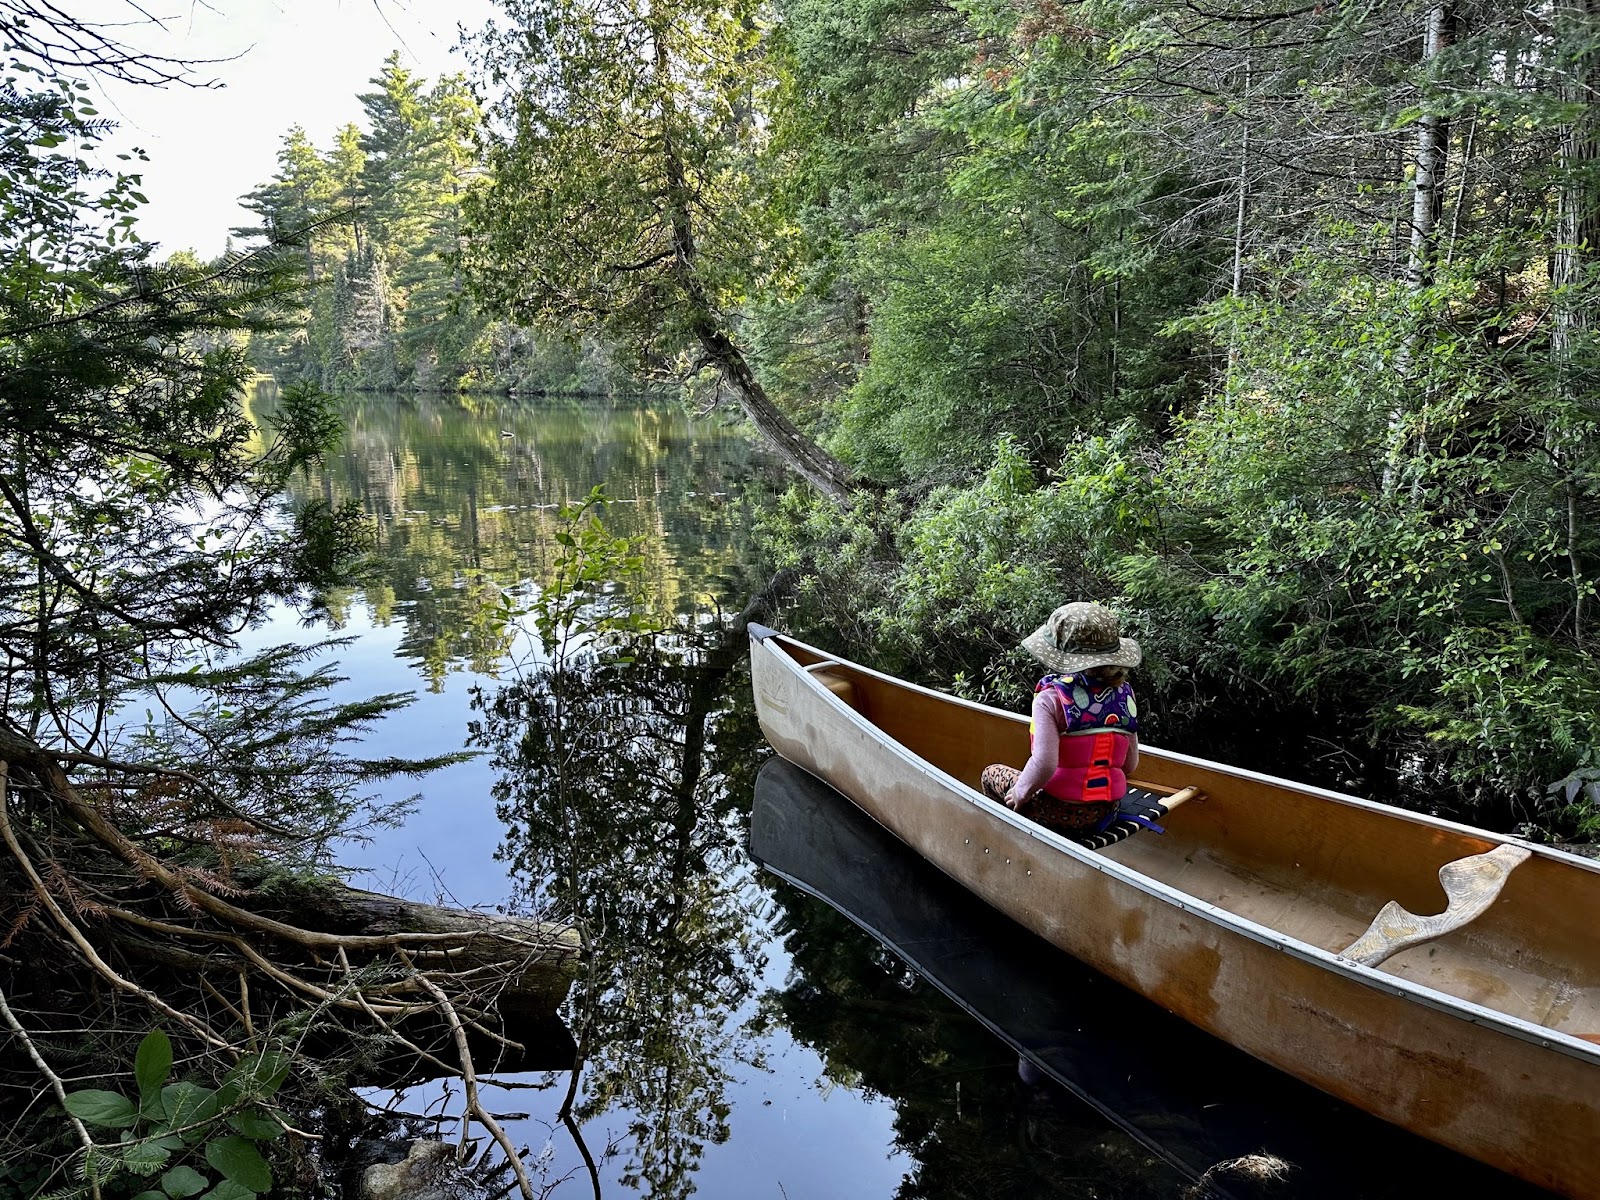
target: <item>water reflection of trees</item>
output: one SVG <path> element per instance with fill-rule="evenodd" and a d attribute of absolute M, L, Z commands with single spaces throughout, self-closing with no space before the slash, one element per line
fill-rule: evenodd
<path fill-rule="evenodd" d="M 397 394 L 352 396 L 340 404 L 346 427 L 343 450 L 298 489 L 337 504 L 354 499 L 371 518 L 377 531 L 377 574 L 366 587 L 326 598 L 335 624 L 363 609 L 377 625 L 402 622 L 401 655 L 415 660 L 436 690 L 450 670 L 495 675 L 510 645 L 502 592 L 548 581 L 556 509 L 604 482 L 613 501 L 606 523 L 617 535 L 640 538 L 650 593 L 663 614 L 687 611 L 747 557 L 749 524 L 740 501 L 753 478 L 764 477 L 765 458 L 751 440 L 712 422 L 693 420 L 671 403 L 618 400 L 539 400 Z M 256 415 L 270 418 L 275 402 L 270 388 L 256 396 Z"/>
<path fill-rule="evenodd" d="M 1010 1197 L 1098 1198 L 1102 1200 L 1172 1200 L 1177 1177 L 1135 1143 L 1111 1130 L 1100 1116 L 1052 1082 L 1019 1076 L 1018 1056 L 896 957 L 832 908 L 776 880 L 771 884 L 782 910 L 777 924 L 794 966 L 784 987 L 763 997 L 764 1013 L 824 1057 L 829 1080 L 881 1094 L 895 1104 L 895 1144 L 916 1162 L 896 1193 L 897 1200 L 959 1200 Z"/>
<path fill-rule="evenodd" d="M 584 1057 L 583 1091 L 573 1115 L 580 1125 L 610 1115 L 628 1121 L 621 1183 L 663 1197 L 688 1195 L 704 1146 L 728 1138 L 726 1090 L 732 1064 L 749 1050 L 736 1013 L 750 999 L 763 962 L 754 910 L 759 895 L 748 881 L 742 852 L 759 740 L 739 634 L 727 650 L 717 634 L 686 636 L 681 629 L 672 635 L 638 638 L 623 651 L 575 655 L 479 698 L 473 740 L 491 752 L 498 779 L 494 796 L 507 833 L 501 851 L 527 903 L 584 926 L 591 942 L 593 963 L 575 993 L 572 1018 Z"/>

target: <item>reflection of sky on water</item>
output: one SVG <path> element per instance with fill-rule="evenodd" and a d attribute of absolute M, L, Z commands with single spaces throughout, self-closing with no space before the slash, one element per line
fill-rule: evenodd
<path fill-rule="evenodd" d="M 492 777 L 486 761 L 481 757 L 443 768 L 419 780 L 390 780 L 383 788 L 388 800 L 418 794 L 419 805 L 401 828 L 375 830 L 369 843 L 348 843 L 339 850 L 340 862 L 363 873 L 358 885 L 432 901 L 441 888 L 466 907 L 494 906 L 506 900 L 507 885 L 503 868 L 492 860 L 501 835 L 490 796 Z M 344 701 L 387 692 L 413 692 L 414 704 L 375 726 L 362 742 L 360 753 L 372 757 L 426 757 L 460 750 L 465 743 L 472 676 L 454 675 L 439 692 L 419 691 L 416 668 L 400 655 L 401 626 L 375 626 L 367 613 L 354 614 L 339 634 L 355 640 L 331 652 L 346 680 L 334 695 Z M 274 645 L 308 634 L 294 614 L 282 611 L 249 638 L 252 646 Z"/>
<path fill-rule="evenodd" d="M 757 1040 L 765 1069 L 735 1061 L 725 1097 L 731 1106 L 729 1140 L 706 1148 L 695 1179 L 700 1197 L 891 1197 L 907 1169 L 907 1158 L 893 1147 L 893 1104 L 882 1097 L 827 1084 L 822 1057 L 775 1025 Z M 485 756 L 442 769 L 419 781 L 395 781 L 386 791 L 390 799 L 418 792 L 419 805 L 401 828 L 375 830 L 370 843 L 345 845 L 339 859 L 363 872 L 356 884 L 422 900 L 493 909 L 508 902 L 512 888 L 505 865 L 493 857 L 503 836 L 490 793 L 495 776 Z M 419 692 L 416 704 L 377 726 L 361 747 L 367 755 L 426 756 L 462 748 L 470 715 L 469 690 L 476 680 L 466 674 L 452 676 L 439 693 Z M 592 1194 L 579 1157 L 555 1115 L 566 1087 L 564 1074 L 547 1091 L 499 1090 L 489 1105 L 498 1111 L 530 1113 L 529 1120 L 507 1123 L 511 1136 L 537 1153 L 548 1143 L 551 1158 L 542 1165 L 551 1180 L 578 1171 L 555 1195 L 580 1197 Z M 338 654 L 347 682 L 339 688 L 340 699 L 416 688 L 416 670 L 399 656 L 400 628 L 379 627 L 358 616 L 341 632 L 357 640 Z M 584 1133 L 594 1151 L 626 1133 L 634 1114 L 616 1109 L 588 1123 Z M 791 968 L 781 943 L 764 931 L 759 937 L 768 961 L 760 979 L 764 987 L 781 988 Z M 250 639 L 261 646 L 281 642 L 305 632 L 293 616 L 284 612 Z M 407 1111 L 434 1111 L 441 1089 L 426 1085 L 408 1090 L 396 1105 Z M 607 1196 L 626 1194 L 603 1167 Z M 733 1015 L 740 1024 L 755 1014 L 749 1003 Z M 387 1094 L 369 1093 L 376 1103 L 391 1099 Z M 741 887 L 760 892 L 760 885 L 746 880 Z M 525 1082 L 539 1076 L 507 1076 Z"/>
<path fill-rule="evenodd" d="M 513 628 L 485 632 L 480 617 L 498 591 L 534 595 L 547 565 L 554 510 L 603 482 L 614 497 L 606 522 L 615 532 L 645 538 L 646 574 L 664 607 L 680 610 L 709 593 L 724 609 L 742 607 L 740 564 L 746 539 L 732 505 L 747 478 L 762 477 L 763 459 L 735 433 L 672 411 L 644 416 L 621 407 L 598 414 L 596 436 L 570 407 L 545 414 L 529 404 L 478 411 L 450 403 L 382 402 L 368 399 L 354 403 L 345 452 L 302 493 L 334 500 L 355 497 L 378 523 L 386 564 L 376 586 L 334 598 L 335 626 L 305 627 L 298 615 L 283 609 L 245 639 L 247 650 L 335 633 L 354 640 L 332 652 L 345 678 L 334 698 L 353 699 L 384 692 L 413 692 L 414 704 L 375 727 L 359 747 L 363 756 L 423 757 L 460 750 L 466 743 L 473 687 L 493 690 L 540 661 L 531 643 Z M 894 1144 L 894 1106 L 882 1097 L 827 1082 L 822 1056 L 768 1024 L 725 1063 L 729 1138 L 706 1146 L 692 1178 L 697 1195 L 789 1197 L 892 1196 L 909 1166 Z M 505 837 L 492 794 L 497 772 L 481 754 L 417 780 L 395 780 L 383 786 L 384 800 L 417 795 L 416 809 L 403 825 L 340 847 L 341 862 L 359 871 L 356 884 L 425 900 L 492 909 L 514 901 L 508 864 L 494 858 Z M 548 1180 L 574 1174 L 555 1195 L 591 1194 L 576 1148 L 555 1118 L 568 1078 L 560 1073 L 547 1090 L 499 1090 L 491 1107 L 531 1115 L 507 1126 L 513 1138 L 550 1156 L 540 1164 Z M 792 965 L 770 929 L 770 902 L 746 865 L 720 884 L 760 915 L 752 932 L 765 959 L 755 993 L 783 986 Z M 628 1160 L 629 1126 L 649 1116 L 614 1106 L 586 1123 L 585 1136 L 596 1155 L 619 1140 L 624 1150 L 600 1167 L 607 1196 L 627 1194 L 616 1179 Z M 397 1107 L 420 1112 L 442 1099 L 437 1085 L 410 1088 Z M 727 1013 L 726 1028 L 741 1027 L 756 1014 L 757 998 Z M 499 434 L 518 430 L 518 447 Z"/>

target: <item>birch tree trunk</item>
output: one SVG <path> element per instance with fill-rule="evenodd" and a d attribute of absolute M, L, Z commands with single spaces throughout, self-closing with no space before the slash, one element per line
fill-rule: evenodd
<path fill-rule="evenodd" d="M 1573 360 L 1580 342 L 1587 338 L 1592 320 L 1584 284 L 1600 235 L 1600 212 L 1595 175 L 1600 156 L 1594 108 L 1600 71 L 1594 44 L 1600 0 L 1564 0 L 1558 13 L 1558 45 L 1573 48 L 1574 62 L 1558 61 L 1563 98 L 1574 106 L 1575 117 L 1562 130 L 1556 240 L 1551 262 L 1552 318 L 1551 350 L 1555 366 L 1558 410 L 1564 412 L 1588 399 Z M 1581 552 L 1583 499 L 1573 450 L 1560 429 L 1552 427 L 1546 433 L 1547 446 L 1560 474 L 1567 520 L 1567 555 L 1573 598 L 1573 639 L 1580 651 L 1586 648 L 1589 588 Z"/>
<path fill-rule="evenodd" d="M 1455 5 L 1437 2 L 1427 10 L 1422 56 L 1419 65 L 1421 101 L 1425 109 L 1418 122 L 1414 159 L 1409 245 L 1405 275 L 1408 289 L 1414 298 L 1432 284 L 1439 226 L 1448 164 L 1449 123 L 1428 105 L 1430 89 L 1428 77 L 1440 52 L 1452 42 L 1455 28 Z M 1388 450 L 1382 478 L 1385 495 L 1394 490 L 1408 439 L 1406 403 L 1402 397 L 1391 410 L 1388 425 Z M 1405 380 L 1416 357 L 1418 333 L 1414 332 L 1397 357 L 1396 370 L 1403 397 L 1406 389 Z"/>
<path fill-rule="evenodd" d="M 1432 281 L 1438 226 L 1443 207 L 1444 187 L 1448 156 L 1449 123 L 1435 111 L 1425 111 L 1418 124 L 1415 158 L 1407 280 L 1414 292 L 1427 287 Z M 1421 66 L 1424 73 L 1429 71 L 1433 62 L 1453 38 L 1455 25 L 1454 4 L 1436 4 L 1428 10 Z"/>

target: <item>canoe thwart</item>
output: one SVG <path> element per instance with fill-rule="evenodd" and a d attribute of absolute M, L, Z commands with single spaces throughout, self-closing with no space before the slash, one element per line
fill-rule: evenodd
<path fill-rule="evenodd" d="M 842 667 L 841 663 L 836 660 L 825 660 L 803 668 L 845 705 L 857 711 L 863 711 L 860 697 L 853 681 L 849 676 L 832 669 Z"/>
<path fill-rule="evenodd" d="M 1205 799 L 1204 794 L 1194 786 L 1175 788 L 1136 779 L 1128 778 L 1129 790 L 1136 790 L 1150 793 L 1160 799 L 1169 809 L 1190 799 Z"/>
<path fill-rule="evenodd" d="M 1486 911 L 1498 897 L 1511 871 L 1531 856 L 1529 849 L 1507 844 L 1488 852 L 1452 861 L 1439 868 L 1439 878 L 1448 899 L 1447 908 L 1439 914 L 1424 916 L 1412 913 L 1392 900 L 1385 905 L 1361 937 L 1340 953 L 1343 957 L 1374 968 L 1396 953 L 1465 926 Z"/>

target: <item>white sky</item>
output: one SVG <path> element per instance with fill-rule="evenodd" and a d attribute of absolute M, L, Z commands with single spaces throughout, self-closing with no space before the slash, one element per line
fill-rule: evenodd
<path fill-rule="evenodd" d="M 121 127 L 112 150 L 138 145 L 148 153 L 142 190 L 150 202 L 139 218 L 140 233 L 167 252 L 191 248 L 206 258 L 222 252 L 231 227 L 251 222 L 236 200 L 271 177 L 283 133 L 298 122 L 321 150 L 331 146 L 336 129 L 363 116 L 357 98 L 392 50 L 400 50 L 407 66 L 428 80 L 467 68 L 457 48 L 459 24 L 475 31 L 495 13 L 490 0 L 143 0 L 146 10 L 167 20 L 165 30 L 134 26 L 121 29 L 122 41 L 169 57 L 195 59 L 237 58 L 198 68 L 199 77 L 220 79 L 221 89 L 199 90 L 178 85 L 160 89 L 104 83 L 97 108 Z M 125 0 L 82 0 L 70 7 L 80 18 L 125 22 L 138 16 Z"/>

